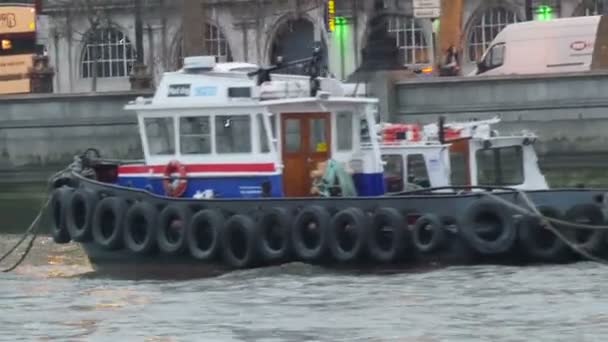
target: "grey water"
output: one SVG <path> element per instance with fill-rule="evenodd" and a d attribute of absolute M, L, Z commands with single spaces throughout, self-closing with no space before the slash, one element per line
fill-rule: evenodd
<path fill-rule="evenodd" d="M 485 266 L 444 268 L 423 272 L 382 275 L 360 275 L 337 273 L 313 266 L 296 263 L 275 267 L 229 273 L 219 277 L 182 281 L 123 281 L 91 276 L 91 269 L 84 254 L 77 245 L 56 245 L 47 237 L 40 237 L 23 265 L 11 273 L 0 273 L 0 341 L 306 341 L 605 341 L 608 337 L 608 293 L 606 289 L 607 267 L 588 262 L 569 265 L 523 267 Z M 20 236 L 0 235 L 0 250 L 5 252 Z M 2 263 L 3 269 L 17 257 Z"/>
<path fill-rule="evenodd" d="M 0 341 L 338 341 L 608 341 L 608 267 L 588 262 L 566 265 L 517 267 L 495 266 L 453 267 L 418 272 L 387 275 L 344 274 L 297 263 L 262 269 L 234 272 L 219 277 L 184 281 L 128 281 L 96 277 L 82 250 L 75 244 L 55 245 L 48 236 L 40 236 L 23 264 L 12 273 L 0 273 Z M 0 198 L 0 256 L 13 245 L 34 218 L 45 199 L 44 183 L 1 185 Z M 9 267 L 25 249 L 23 245 L 8 259 L 0 263 L 0 270 Z"/>

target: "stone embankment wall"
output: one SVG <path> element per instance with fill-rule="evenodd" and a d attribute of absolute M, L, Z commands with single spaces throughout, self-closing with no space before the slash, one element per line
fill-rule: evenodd
<path fill-rule="evenodd" d="M 90 147 L 98 148 L 102 155 L 113 158 L 138 159 L 142 158 L 139 136 L 137 132 L 135 113 L 124 111 L 124 105 L 139 96 L 151 96 L 151 93 L 127 92 L 116 93 L 59 95 L 55 94 L 40 95 L 34 94 L 9 96 L 0 98 L 0 175 L 0 182 L 20 182 L 39 181 L 71 162 L 74 155 L 81 153 Z"/>
<path fill-rule="evenodd" d="M 443 114 L 450 120 L 484 119 L 499 115 L 503 121 L 495 127 L 503 134 L 528 129 L 540 136 L 536 146 L 540 155 L 541 165 L 555 186 L 573 185 L 577 183 L 608 185 L 608 71 L 562 75 L 414 79 L 383 87 L 387 90 L 379 93 L 383 117 L 395 121 L 428 123 L 436 120 Z M 39 181 L 70 162 L 73 156 L 89 147 L 98 148 L 104 156 L 122 159 L 138 159 L 142 157 L 140 143 L 135 123 L 135 115 L 122 109 L 125 104 L 139 96 L 151 96 L 151 93 L 121 92 L 116 93 L 58 95 L 19 95 L 0 98 L 0 175 L 0 182 Z"/>
<path fill-rule="evenodd" d="M 589 185 L 608 185 L 608 72 L 593 72 L 556 75 L 542 75 L 448 78 L 406 81 L 395 84 L 394 98 L 387 100 L 386 107 L 391 108 L 391 120 L 396 121 L 426 123 L 436 121 L 440 115 L 445 115 L 448 120 L 484 119 L 499 115 L 503 121 L 496 126 L 501 135 L 526 129 L 540 136 L 536 146 L 540 156 L 541 166 L 549 176 L 551 184 L 562 186 L 583 183 Z"/>

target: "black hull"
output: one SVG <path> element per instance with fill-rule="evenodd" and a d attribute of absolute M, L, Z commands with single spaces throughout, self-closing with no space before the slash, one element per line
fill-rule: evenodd
<path fill-rule="evenodd" d="M 198 262 L 186 255 L 180 256 L 169 256 L 160 254 L 143 256 L 132 253 L 127 250 L 113 251 L 109 251 L 105 250 L 94 243 L 83 243 L 82 246 L 93 268 L 95 276 L 116 278 L 129 280 L 152 279 L 184 279 L 214 277 L 231 271 L 220 263 L 206 263 Z"/>
<path fill-rule="evenodd" d="M 442 219 L 442 246 L 429 251 L 423 251 L 419 244 L 408 243 L 399 257 L 388 262 L 375 261 L 368 250 L 362 250 L 351 261 L 336 260 L 335 250 L 327 246 L 324 253 L 314 258 L 295 257 L 296 253 L 292 251 L 278 262 L 266 262 L 260 256 L 259 245 L 247 247 L 255 255 L 250 261 L 238 266 L 219 250 L 212 262 L 200 261 L 191 256 L 187 248 L 173 254 L 161 252 L 156 244 L 148 251 L 136 253 L 123 246 L 111 249 L 103 248 L 90 237 L 78 241 L 89 241 L 82 244 L 97 275 L 128 279 L 154 279 L 158 278 L 185 279 L 217 276 L 238 269 L 256 268 L 296 262 L 302 262 L 318 265 L 330 270 L 353 272 L 399 272 L 455 265 L 497 264 L 520 265 L 542 263 L 564 263 L 584 259 L 569 247 L 567 254 L 563 250 L 553 258 L 541 253 L 533 257 L 521 242 L 521 229 L 515 228 L 523 222 L 520 214 L 505 207 L 505 212 L 496 215 L 507 215 L 514 232 L 508 243 L 508 248 L 494 253 L 475 246 L 471 236 L 463 233 L 463 228 L 469 220 L 465 216 L 475 204 L 489 197 L 481 193 L 415 193 L 389 197 L 359 198 L 231 199 L 178 199 L 157 196 L 141 190 L 122 187 L 95 181 L 75 175 L 76 187 L 102 198 L 109 197 L 118 198 L 129 206 L 143 202 L 149 204 L 147 213 L 154 213 L 153 225 L 157 226 L 156 213 L 170 205 L 186 208 L 188 212 L 215 211 L 226 217 L 241 216 L 259 224 L 259 213 L 278 208 L 292 218 L 311 206 L 322 209 L 331 217 L 350 208 L 354 208 L 373 217 L 380 210 L 386 209 L 398 212 L 399 217 L 409 218 L 408 213 L 417 213 L 417 217 L 430 215 Z M 604 189 L 566 189 L 519 192 L 504 190 L 493 194 L 490 199 L 522 205 L 522 196 L 539 207 L 548 207 L 563 214 L 580 205 L 590 206 L 601 214 L 601 223 L 596 219 L 594 225 L 605 225 Z M 592 238 L 593 255 L 606 255 L 608 242 L 603 231 L 597 230 L 600 234 Z M 403 225 L 409 239 L 418 223 L 407 222 Z M 95 208 L 88 207 L 90 216 Z M 59 241 L 66 236 L 58 236 Z"/>

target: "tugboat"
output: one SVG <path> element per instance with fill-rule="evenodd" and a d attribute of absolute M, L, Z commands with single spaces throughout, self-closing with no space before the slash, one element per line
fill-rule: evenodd
<path fill-rule="evenodd" d="M 405 268 L 422 264 L 564 262 L 581 259 L 573 250 L 601 253 L 607 249 L 603 231 L 589 229 L 568 241 L 573 229 L 554 222 L 586 222 L 586 227 L 604 224 L 604 189 L 549 189 L 536 163 L 532 135 L 501 137 L 485 129 L 490 123 L 440 124 L 414 127 L 401 124 L 377 124 L 378 102 L 376 98 L 348 96 L 341 81 L 320 77 L 321 50 L 315 49 L 312 57 L 295 63 L 307 63 L 309 76 L 271 74 L 291 62 L 264 68 L 244 63 L 216 63 L 214 56 L 187 57 L 181 70 L 165 74 L 152 99 L 138 98 L 125 106 L 136 113 L 144 158 L 142 162 L 117 162 L 102 159 L 94 148 L 78 157 L 72 166 L 52 181 L 51 213 L 53 218 L 52 236 L 56 243 L 80 242 L 97 272 L 104 274 L 141 278 L 161 276 L 209 276 L 233 270 L 282 264 L 294 261 L 333 267 Z M 548 224 L 556 230 L 544 229 Z"/>

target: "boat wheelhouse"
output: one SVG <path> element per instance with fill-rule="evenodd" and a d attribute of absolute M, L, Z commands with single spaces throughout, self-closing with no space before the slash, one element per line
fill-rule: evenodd
<path fill-rule="evenodd" d="M 148 190 L 157 194 L 193 198 L 302 197 L 311 196 L 313 184 L 310 173 L 326 160 L 332 160 L 352 174 L 356 196 L 374 196 L 397 193 L 413 189 L 454 185 L 483 186 L 509 186 L 525 189 L 547 189 L 547 184 L 539 169 L 532 143 L 536 138 L 531 135 L 501 137 L 493 135 L 489 127 L 495 120 L 472 123 L 452 123 L 445 125 L 447 138 L 439 142 L 437 125 L 376 124 L 377 99 L 348 96 L 347 87 L 333 79 L 321 79 L 319 92 L 314 97 L 310 97 L 310 82 L 305 76 L 275 75 L 272 80 L 258 84 L 248 76 L 257 66 L 243 63 L 228 63 L 216 64 L 212 58 L 197 57 L 187 59 L 183 70 L 165 75 L 153 99 L 140 98 L 128 105 L 127 109 L 136 111 L 145 159 L 144 164 L 124 165 L 119 168 L 119 184 Z"/>
<path fill-rule="evenodd" d="M 258 87 L 246 72 L 228 69 L 227 65 L 216 65 L 213 60 L 197 58 L 193 61 L 186 59 L 186 66 L 182 71 L 165 75 L 153 99 L 138 99 L 126 108 L 136 111 L 145 159 L 145 164 L 124 165 L 119 168 L 119 184 L 148 190 L 157 194 L 168 194 L 180 197 L 212 196 L 222 198 L 249 197 L 302 197 L 311 195 L 312 180 L 309 175 L 319 163 L 332 159 L 351 172 L 358 196 L 383 195 L 382 166 L 374 133 L 377 99 L 347 97 L 336 80 L 322 79 L 319 93 L 311 98 L 308 78 L 293 76 L 274 77 L 273 81 L 264 83 Z M 178 174 L 180 178 L 169 184 L 168 177 Z"/>

